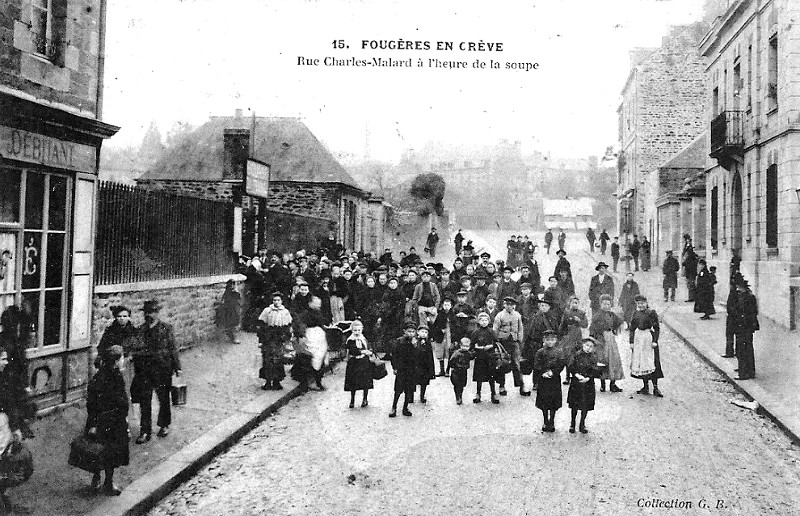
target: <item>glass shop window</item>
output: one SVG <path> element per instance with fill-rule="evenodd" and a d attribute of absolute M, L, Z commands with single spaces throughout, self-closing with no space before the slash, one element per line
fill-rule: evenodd
<path fill-rule="evenodd" d="M 0 168 L 0 312 L 13 304 L 22 309 L 24 321 L 30 331 L 29 348 L 41 349 L 47 346 L 65 347 L 66 343 L 66 291 L 70 247 L 69 243 L 70 197 L 72 189 L 72 179 L 58 174 L 29 169 Z"/>

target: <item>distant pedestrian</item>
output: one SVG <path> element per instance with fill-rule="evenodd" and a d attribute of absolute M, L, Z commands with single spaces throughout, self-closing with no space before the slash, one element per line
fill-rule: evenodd
<path fill-rule="evenodd" d="M 714 286 L 716 283 L 716 277 L 707 267 L 706 260 L 702 258 L 697 262 L 699 268 L 695 282 L 695 299 L 694 312 L 704 314 L 700 319 L 707 320 L 711 318 L 710 316 L 716 313 L 714 306 Z"/>
<path fill-rule="evenodd" d="M 396 417 L 397 404 L 401 395 L 405 396 L 402 412 L 404 416 L 413 416 L 408 407 L 416 388 L 416 363 L 415 350 L 417 343 L 416 330 L 413 322 L 406 322 L 404 330 L 404 335 L 394 341 L 391 353 L 391 360 L 393 371 L 395 376 L 393 402 L 389 417 L 392 418 Z"/>
<path fill-rule="evenodd" d="M 634 273 L 626 273 L 626 280 L 622 285 L 619 300 L 619 305 L 622 309 L 624 314 L 623 318 L 625 322 L 629 323 L 637 307 L 636 298 L 640 294 L 639 285 L 634 279 Z"/>
<path fill-rule="evenodd" d="M 455 252 L 456 256 L 460 256 L 464 239 L 464 238 L 462 234 L 462 229 L 459 229 L 457 233 L 454 238 L 454 240 Z"/>
<path fill-rule="evenodd" d="M 173 374 L 180 377 L 181 371 L 180 360 L 172 326 L 160 320 L 161 305 L 155 300 L 147 300 L 143 309 L 145 322 L 139 329 L 142 342 L 141 348 L 133 353 L 134 376 L 130 390 L 132 403 L 140 403 L 140 434 L 136 440 L 136 444 L 142 444 L 151 440 L 152 428 L 152 397 L 155 390 L 159 406 L 157 424 L 160 428 L 157 436 L 162 437 L 168 436 L 171 423 L 171 406 L 170 399 Z"/>
<path fill-rule="evenodd" d="M 595 348 L 596 340 L 592 338 L 585 338 L 582 342 L 581 350 L 573 356 L 568 365 L 567 369 L 571 376 L 571 383 L 568 391 L 567 402 L 571 410 L 571 421 L 569 432 L 575 433 L 576 416 L 580 410 L 581 413 L 579 431 L 584 434 L 589 432 L 586 426 L 586 419 L 588 412 L 594 410 L 596 397 L 594 378 L 598 378 L 601 374 Z"/>
<path fill-rule="evenodd" d="M 605 229 L 603 229 L 599 237 L 600 245 L 600 249 L 601 255 L 605 255 L 610 238 L 608 234 Z"/>
<path fill-rule="evenodd" d="M 548 228 L 547 232 L 545 233 L 544 240 L 544 246 L 547 250 L 547 254 L 550 254 L 550 250 L 552 243 L 553 239 L 553 235 L 552 230 Z"/>
<path fill-rule="evenodd" d="M 565 233 L 562 228 L 558 237 L 558 242 L 559 250 L 564 250 L 565 246 L 565 242 L 567 237 Z"/>
<path fill-rule="evenodd" d="M 742 277 L 737 284 L 738 301 L 736 309 L 736 319 L 735 323 L 736 341 L 738 352 L 739 375 L 736 380 L 747 380 L 755 377 L 755 366 L 753 340 L 753 333 L 760 329 L 758 321 L 758 301 L 751 291 L 748 282 Z"/>
<path fill-rule="evenodd" d="M 666 257 L 662 265 L 663 279 L 664 301 L 675 301 L 675 294 L 678 282 L 677 274 L 680 267 L 677 260 L 673 255 L 673 250 L 666 250 Z"/>
<path fill-rule="evenodd" d="M 636 311 L 630 320 L 629 329 L 629 341 L 631 349 L 631 355 L 630 372 L 632 377 L 640 379 L 644 382 L 643 388 L 636 392 L 640 394 L 649 394 L 649 381 L 653 382 L 653 395 L 657 397 L 663 397 L 658 388 L 658 379 L 663 378 L 660 360 L 660 352 L 658 344 L 660 329 L 658 317 L 655 311 L 649 308 L 646 297 L 638 294 L 635 299 Z"/>
<path fill-rule="evenodd" d="M 103 446 L 102 458 L 105 477 L 103 488 L 104 493 L 110 495 L 120 495 L 121 491 L 113 482 L 115 468 L 129 465 L 129 444 L 127 415 L 129 410 L 129 399 L 122 373 L 124 366 L 124 351 L 120 345 L 111 345 L 100 356 L 100 367 L 89 383 L 87 390 L 86 406 L 88 415 L 85 427 L 86 434 L 98 440 Z M 94 473 L 91 486 L 96 492 L 100 487 L 100 471 Z"/>
<path fill-rule="evenodd" d="M 614 237 L 613 243 L 611 244 L 610 253 L 612 258 L 613 264 L 613 272 L 617 273 L 618 264 L 620 257 L 620 246 L 618 241 L 618 237 Z"/>
<path fill-rule="evenodd" d="M 470 362 L 472 359 L 472 353 L 470 350 L 471 343 L 469 337 L 465 337 L 461 339 L 459 348 L 453 352 L 448 363 L 448 370 L 450 370 L 450 376 L 453 387 L 457 405 L 463 404 L 463 391 L 467 383 L 467 374 Z"/>
<path fill-rule="evenodd" d="M 283 294 L 277 291 L 272 294 L 272 303 L 263 310 L 259 317 L 258 335 L 261 349 L 262 363 L 259 373 L 259 377 L 266 381 L 261 388 L 265 390 L 278 390 L 282 389 L 281 381 L 285 378 L 285 371 L 283 361 L 284 346 L 291 339 L 293 317 L 283 303 Z"/>
<path fill-rule="evenodd" d="M 738 307 L 738 293 L 737 284 L 742 280 L 741 273 L 732 270 L 729 282 L 729 293 L 726 305 L 726 349 L 723 358 L 733 358 L 738 357 L 738 347 L 736 341 L 736 327 L 737 315 L 736 311 Z"/>
<path fill-rule="evenodd" d="M 645 235 L 642 240 L 640 249 L 641 265 L 641 271 L 648 271 L 651 267 L 651 244 Z"/>
<path fill-rule="evenodd" d="M 634 234 L 633 239 L 630 245 L 630 255 L 634 263 L 635 267 L 635 271 L 638 272 L 639 270 L 639 259 L 641 247 L 641 243 L 638 238 L 638 235 Z"/>
<path fill-rule="evenodd" d="M 436 250 L 440 238 L 437 233 L 436 228 L 432 228 L 426 238 L 426 247 L 431 258 L 435 258 L 436 254 Z"/>
<path fill-rule="evenodd" d="M 595 248 L 595 244 L 596 236 L 593 229 L 589 227 L 586 232 L 586 236 L 589 246 L 589 253 L 593 253 Z"/>
<path fill-rule="evenodd" d="M 348 354 L 348 359 L 345 373 L 344 390 L 351 393 L 349 408 L 354 408 L 356 392 L 360 390 L 363 391 L 361 407 L 368 407 L 368 391 L 374 387 L 372 374 L 373 366 L 371 359 L 373 354 L 363 333 L 364 327 L 362 321 L 356 320 L 351 325 L 351 334 L 346 343 Z"/>
<path fill-rule="evenodd" d="M 607 294 L 603 294 L 600 299 L 600 310 L 593 313 L 592 319 L 589 330 L 591 336 L 598 341 L 598 356 L 599 362 L 605 364 L 601 378 L 601 393 L 606 390 L 606 379 L 610 381 L 609 391 L 614 393 L 623 391 L 616 385 L 616 381 L 624 379 L 625 375 L 622 366 L 621 359 L 616 338 L 623 322 L 621 318 L 611 311 L 612 305 L 612 297 Z"/>
<path fill-rule="evenodd" d="M 225 289 L 217 314 L 217 323 L 232 344 L 238 344 L 239 342 L 236 338 L 236 334 L 240 321 L 241 297 L 235 286 L 235 280 L 229 279 L 226 283 Z"/>
<path fill-rule="evenodd" d="M 687 244 L 687 245 L 683 252 L 683 259 L 682 264 L 684 276 L 686 281 L 688 296 L 686 302 L 694 302 L 696 295 L 696 278 L 697 274 L 698 258 L 691 244 Z"/>
<path fill-rule="evenodd" d="M 564 367 L 564 359 L 561 351 L 555 348 L 558 338 L 557 332 L 547 329 L 544 333 L 543 347 L 536 352 L 533 365 L 533 374 L 538 383 L 536 406 L 542 411 L 544 422 L 542 432 L 555 432 L 554 420 L 556 411 L 562 406 L 562 398 L 560 372 Z"/>

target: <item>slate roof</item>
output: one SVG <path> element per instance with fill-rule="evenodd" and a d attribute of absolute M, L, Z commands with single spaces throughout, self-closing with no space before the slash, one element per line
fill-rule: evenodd
<path fill-rule="evenodd" d="M 271 181 L 282 182 L 339 183 L 362 191 L 360 186 L 300 119 L 287 117 L 255 117 L 255 143 L 251 156 L 271 166 Z M 225 129 L 251 129 L 252 118 L 244 116 L 239 118 L 231 117 L 213 117 L 207 122 L 190 133 L 173 149 L 168 149 L 160 159 L 139 180 L 172 180 L 221 181 L 223 168 L 223 133 Z"/>

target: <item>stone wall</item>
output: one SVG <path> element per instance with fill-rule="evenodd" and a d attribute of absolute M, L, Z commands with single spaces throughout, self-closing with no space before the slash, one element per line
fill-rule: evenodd
<path fill-rule="evenodd" d="M 52 27 L 53 39 L 57 44 L 54 51 L 46 50 L 47 56 L 38 54 L 32 25 L 30 0 L 10 0 L 2 3 L 0 7 L 0 85 L 31 95 L 40 100 L 60 107 L 96 115 L 100 19 L 100 0 L 84 0 L 80 2 L 61 0 L 53 1 L 51 6 L 53 15 Z"/>
<path fill-rule="evenodd" d="M 161 318 L 174 327 L 176 339 L 180 347 L 189 347 L 212 338 L 217 330 L 215 322 L 216 313 L 227 279 L 234 278 L 240 288 L 245 276 L 236 275 L 206 278 L 200 278 L 96 287 L 93 302 L 92 329 L 92 343 L 96 346 L 106 328 L 114 320 L 110 310 L 111 306 L 124 305 L 131 309 L 133 323 L 138 326 L 144 322 L 142 311 L 145 300 L 156 299 L 162 304 Z"/>
<path fill-rule="evenodd" d="M 340 194 L 339 189 L 336 185 L 288 182 L 284 183 L 274 182 L 270 184 L 269 197 L 267 202 L 269 210 L 277 212 L 298 215 L 310 215 L 332 221 L 338 224 L 339 220 L 339 200 Z"/>
<path fill-rule="evenodd" d="M 166 190 L 181 195 L 203 198 L 216 201 L 227 202 L 232 202 L 234 197 L 234 191 L 241 183 L 237 181 L 230 182 L 216 181 L 165 180 L 140 180 L 136 183 L 142 187 L 160 190 Z"/>

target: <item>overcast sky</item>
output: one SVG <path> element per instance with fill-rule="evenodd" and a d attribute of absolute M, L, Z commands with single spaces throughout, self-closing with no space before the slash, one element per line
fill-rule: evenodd
<path fill-rule="evenodd" d="M 108 144 L 115 146 L 138 144 L 151 120 L 165 133 L 176 120 L 199 125 L 211 115 L 232 115 L 236 108 L 262 116 L 301 116 L 312 131 L 334 152 L 364 156 L 368 132 L 371 158 L 396 161 L 405 148 L 420 148 L 429 140 L 472 145 L 491 144 L 501 139 L 520 140 L 526 153 L 537 149 L 563 157 L 598 155 L 617 140 L 617 108 L 629 68 L 628 50 L 635 47 L 658 46 L 669 25 L 693 22 L 701 17 L 702 0 L 617 0 L 465 1 L 247 0 L 108 0 L 104 120 L 123 128 Z M 540 68 L 536 71 L 455 69 L 297 66 L 298 56 L 322 59 L 414 58 L 460 61 L 536 62 Z M 362 40 L 398 40 L 503 43 L 503 52 L 361 50 Z M 333 50 L 332 41 L 343 39 L 350 49 Z"/>

